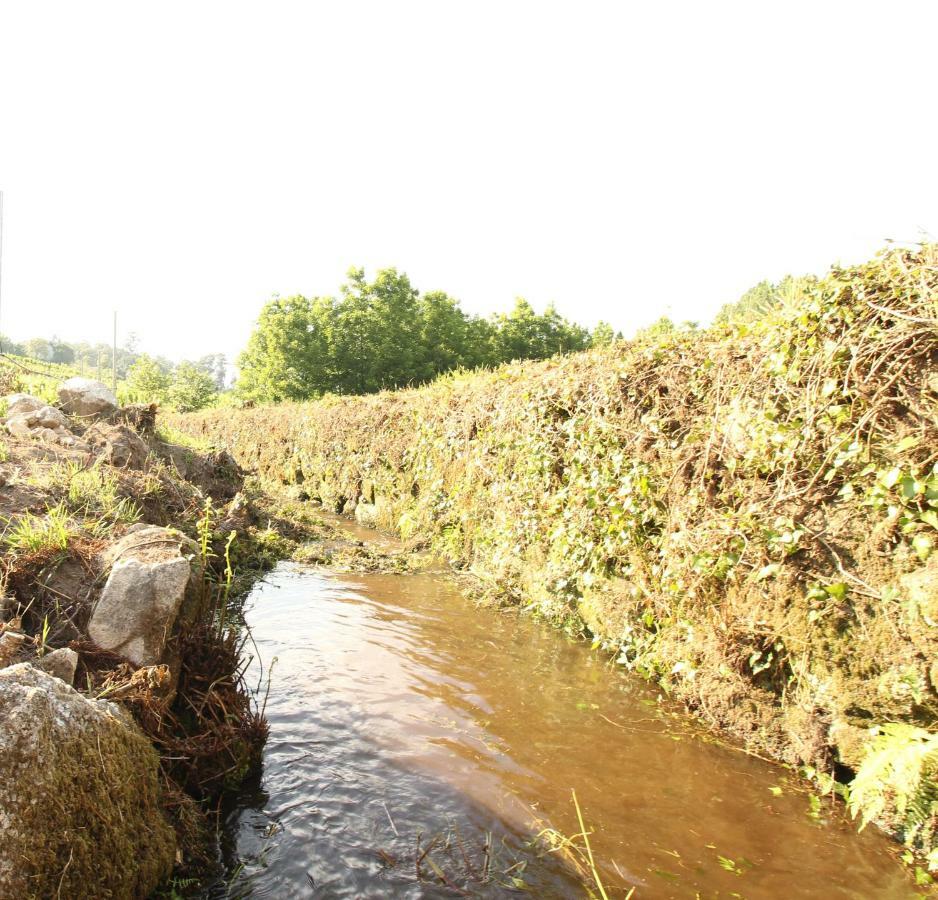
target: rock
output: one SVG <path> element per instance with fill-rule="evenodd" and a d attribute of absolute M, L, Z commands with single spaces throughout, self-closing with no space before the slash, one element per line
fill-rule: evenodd
<path fill-rule="evenodd" d="M 114 425 L 103 422 L 96 422 L 87 429 L 83 437 L 86 442 L 103 450 L 97 458 L 119 468 L 143 469 L 149 454 L 149 448 L 139 435 L 126 425 Z"/>
<path fill-rule="evenodd" d="M 83 417 L 107 416 L 116 411 L 118 406 L 114 393 L 104 384 L 96 380 L 80 377 L 74 377 L 62 383 L 58 389 L 58 396 L 63 409 L 70 414 Z"/>
<path fill-rule="evenodd" d="M 844 765 L 856 771 L 865 757 L 872 739 L 872 734 L 869 726 L 861 727 L 840 719 L 835 719 L 830 726 L 828 734 L 828 741 L 836 750 L 838 760 Z"/>
<path fill-rule="evenodd" d="M 63 681 L 70 686 L 73 684 L 78 662 L 78 653 L 69 648 L 60 648 L 44 655 L 32 663 L 39 669 Z"/>
<path fill-rule="evenodd" d="M 172 870 L 175 854 L 175 836 L 163 813 L 160 796 L 159 763 L 155 749 L 126 714 L 110 703 L 88 699 L 60 680 L 26 663 L 0 670 L 0 897 L 7 898 L 146 898 Z"/>
<path fill-rule="evenodd" d="M 68 430 L 70 425 L 69 421 L 63 413 L 53 407 L 47 405 L 20 413 L 8 417 L 7 422 L 8 426 L 14 422 L 23 424 L 30 429 L 40 428 L 56 429 L 61 428 Z"/>
<path fill-rule="evenodd" d="M 17 416 L 7 420 L 5 424 L 8 431 L 13 437 L 21 439 L 31 439 L 33 435 L 31 429 L 21 417 Z"/>
<path fill-rule="evenodd" d="M 225 536 L 232 531 L 242 535 L 247 529 L 251 521 L 252 515 L 250 504 L 243 493 L 238 492 L 228 505 L 223 517 L 216 527 L 216 531 Z"/>
<path fill-rule="evenodd" d="M 53 407 L 46 405 L 37 410 L 25 414 L 31 427 L 41 427 L 53 430 L 61 428 L 68 430 L 70 426 L 69 420 L 61 411 Z"/>
<path fill-rule="evenodd" d="M 40 427 L 32 430 L 32 436 L 45 443 L 54 443 L 66 446 L 70 446 L 78 442 L 70 432 L 63 428 L 52 429 L 45 427 Z"/>
<path fill-rule="evenodd" d="M 0 668 L 8 665 L 16 661 L 20 654 L 23 644 L 26 640 L 26 635 L 17 631 L 9 630 L 0 631 Z"/>
<path fill-rule="evenodd" d="M 355 507 L 354 513 L 356 521 L 363 526 L 370 528 L 376 528 L 378 523 L 377 520 L 378 509 L 377 505 L 373 503 L 359 502 Z"/>
<path fill-rule="evenodd" d="M 38 408 L 18 413 L 7 418 L 6 425 L 9 432 L 15 437 L 26 439 L 31 438 L 37 438 L 45 442 L 69 445 L 76 443 L 75 437 L 70 430 L 70 424 L 66 416 L 60 411 L 47 405 Z"/>
<path fill-rule="evenodd" d="M 101 648 L 121 654 L 137 667 L 158 665 L 164 661 L 164 651 L 191 585 L 190 599 L 195 600 L 199 569 L 197 544 L 180 533 L 151 525 L 126 535 L 105 553 L 105 565 L 110 567 L 110 574 L 92 613 L 88 628 L 89 637 Z"/>
<path fill-rule="evenodd" d="M 31 395 L 23 393 L 14 393 L 3 398 L 7 408 L 6 416 L 10 417 L 40 409 L 47 405 L 41 400 Z"/>
<path fill-rule="evenodd" d="M 899 586 L 905 605 L 930 622 L 938 621 L 938 554 L 933 553 L 929 558 L 926 564 L 909 573 L 902 575 L 899 579 Z"/>

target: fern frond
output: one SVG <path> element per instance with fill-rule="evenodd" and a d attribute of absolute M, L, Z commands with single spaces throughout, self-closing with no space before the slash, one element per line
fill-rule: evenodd
<path fill-rule="evenodd" d="M 888 816 L 902 832 L 906 843 L 912 843 L 923 828 L 931 823 L 938 814 L 938 735 L 916 726 L 900 723 L 889 723 L 880 726 L 850 788 L 849 807 L 853 817 L 860 817 L 861 829 L 874 820 Z"/>

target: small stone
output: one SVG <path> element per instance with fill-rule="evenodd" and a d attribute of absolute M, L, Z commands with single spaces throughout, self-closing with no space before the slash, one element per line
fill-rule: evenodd
<path fill-rule="evenodd" d="M 44 655 L 34 662 L 35 666 L 53 676 L 60 679 L 69 685 L 73 684 L 79 658 L 77 652 L 69 648 L 60 648 Z"/>
<path fill-rule="evenodd" d="M 355 508 L 354 512 L 356 520 L 360 525 L 371 528 L 377 527 L 377 505 L 372 503 L 360 502 Z"/>
<path fill-rule="evenodd" d="M 13 437 L 21 439 L 30 439 L 32 436 L 32 431 L 26 423 L 22 416 L 17 416 L 7 419 L 5 424 L 8 431 Z"/>
<path fill-rule="evenodd" d="M 4 630 L 0 635 L 0 668 L 8 665 L 17 660 L 23 644 L 26 640 L 26 635 L 13 630 Z"/>

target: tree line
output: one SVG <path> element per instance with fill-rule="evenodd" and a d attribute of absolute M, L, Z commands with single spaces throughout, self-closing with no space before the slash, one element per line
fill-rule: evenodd
<path fill-rule="evenodd" d="M 552 305 L 539 315 L 527 301 L 519 298 L 511 311 L 485 318 L 464 313 L 457 300 L 441 291 L 420 293 L 406 275 L 392 268 L 382 270 L 369 282 L 362 268 L 352 268 L 338 296 L 274 298 L 262 308 L 256 327 L 238 361 L 240 373 L 235 389 L 243 399 L 261 402 L 311 399 L 327 393 L 360 394 L 424 383 L 454 369 L 493 366 L 516 359 L 538 359 L 606 344 L 617 337 L 610 326 L 601 322 L 592 332 L 560 316 Z"/>
<path fill-rule="evenodd" d="M 451 370 L 494 366 L 514 360 L 540 359 L 608 344 L 623 336 L 603 321 L 591 331 L 560 316 L 552 305 L 539 315 L 526 300 L 518 298 L 510 311 L 485 318 L 465 313 L 457 300 L 442 291 L 418 292 L 406 275 L 392 268 L 382 270 L 369 282 L 362 268 L 352 268 L 337 296 L 274 298 L 263 307 L 247 345 L 238 360 L 240 372 L 232 393 L 241 400 L 265 403 L 316 398 L 326 393 L 359 394 L 425 383 Z M 115 354 L 123 398 L 138 402 L 159 402 L 185 412 L 211 405 L 226 389 L 226 357 L 222 354 L 208 354 L 195 361 L 174 363 L 162 356 L 153 357 L 136 352 L 137 339 L 132 333 Z M 2 352 L 78 367 L 88 376 L 109 379 L 112 346 L 39 338 L 15 343 L 0 334 Z M 757 320 L 783 304 L 796 304 L 815 278 L 786 276 L 777 283 L 760 282 L 735 302 L 726 304 L 715 317 L 716 324 Z M 638 333 L 650 335 L 699 327 L 694 321 L 676 324 L 665 316 Z"/>
<path fill-rule="evenodd" d="M 120 399 L 127 402 L 155 402 L 169 405 L 180 411 L 189 411 L 209 405 L 227 386 L 227 363 L 225 355 L 220 353 L 207 354 L 194 361 L 175 363 L 163 356 L 150 356 L 136 351 L 137 337 L 131 333 L 122 345 L 115 348 L 107 343 L 67 342 L 55 336 L 49 339 L 35 338 L 18 342 L 0 334 L 0 347 L 3 353 L 33 361 L 69 366 L 74 372 L 110 383 L 113 357 L 115 361 Z"/>

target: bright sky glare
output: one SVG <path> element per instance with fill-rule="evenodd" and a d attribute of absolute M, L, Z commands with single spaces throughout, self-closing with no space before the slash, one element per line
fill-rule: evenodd
<path fill-rule="evenodd" d="M 938 3 L 923 2 L 556 2 L 512 0 L 461 2 L 56 2 L 0 0 L 0 185 L 5 201 L 1 330 L 17 339 L 36 336 L 109 341 L 112 310 L 118 309 L 121 340 L 132 330 L 145 350 L 179 359 L 220 351 L 237 355 L 261 306 L 273 293 L 334 294 L 349 265 L 398 266 L 421 290 L 445 289 L 473 313 L 507 309 L 518 294 L 590 326 L 602 318 L 628 333 L 661 315 L 702 321 L 760 279 L 824 270 L 830 262 L 863 259 L 889 238 L 909 240 L 938 232 L 936 79 Z"/>

